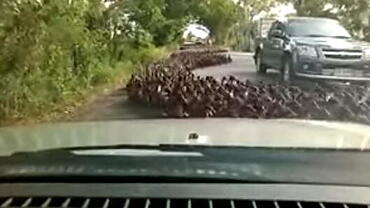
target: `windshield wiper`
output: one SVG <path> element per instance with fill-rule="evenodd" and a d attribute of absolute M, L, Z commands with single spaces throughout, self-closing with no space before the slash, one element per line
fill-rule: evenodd
<path fill-rule="evenodd" d="M 334 38 L 345 39 L 350 39 L 350 37 L 348 36 L 330 36 Z"/>
<path fill-rule="evenodd" d="M 310 34 L 308 35 L 302 35 L 305 37 L 323 37 L 334 38 L 347 39 L 351 38 L 348 36 L 339 36 L 341 35 L 335 36 L 324 35 L 314 34 Z"/>
<path fill-rule="evenodd" d="M 153 149 L 136 149 L 132 148 L 124 149 L 117 149 L 113 148 L 111 149 L 102 149 L 80 150 L 73 150 L 69 152 L 75 154 L 73 155 L 84 156 L 125 156 L 146 157 L 160 157 L 164 156 L 171 157 L 169 156 L 184 157 L 202 157 L 203 155 L 202 153 L 194 151 L 191 152 L 187 151 L 165 151 Z"/>
<path fill-rule="evenodd" d="M 301 35 L 304 37 L 330 37 L 328 36 L 316 34 L 309 34 L 307 35 Z"/>
<path fill-rule="evenodd" d="M 78 175 L 68 174 L 58 175 L 56 174 L 52 175 L 48 174 L 40 175 L 33 174 L 35 175 L 17 175 L 13 176 L 7 175 L 0 175 L 1 183 L 27 182 L 42 183 L 131 183 L 135 182 L 146 183 L 208 183 L 244 183 L 248 182 L 259 183 L 267 183 L 261 179 L 253 180 L 249 180 L 244 178 L 240 178 L 229 176 L 212 176 L 206 175 L 202 177 L 202 176 L 191 175 L 187 176 L 177 175 L 179 176 L 161 175 L 136 175 L 138 176 L 130 175 L 125 176 L 113 175 L 94 175 L 82 174 Z M 275 181 L 267 181 L 272 183 Z"/>

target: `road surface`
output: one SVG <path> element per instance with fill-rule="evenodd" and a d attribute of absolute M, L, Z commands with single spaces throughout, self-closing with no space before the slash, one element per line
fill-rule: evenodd
<path fill-rule="evenodd" d="M 82 121 L 113 120 L 129 119 L 152 118 L 156 118 L 161 117 L 161 111 L 150 106 L 146 106 L 130 102 L 124 89 L 118 90 L 110 94 L 99 96 L 99 99 L 98 99 L 77 116 L 75 120 Z M 233 60 L 232 62 L 228 64 L 204 68 L 199 69 L 194 71 L 195 74 L 203 77 L 208 76 L 212 76 L 219 80 L 220 80 L 225 76 L 234 76 L 243 82 L 247 80 L 254 81 L 275 82 L 279 80 L 277 72 L 270 72 L 266 75 L 257 75 L 251 53 L 244 53 L 232 52 L 230 54 Z"/>
<path fill-rule="evenodd" d="M 260 81 L 269 82 L 275 82 L 279 80 L 278 76 L 279 76 L 278 72 L 273 70 L 269 70 L 268 74 L 264 75 L 257 75 L 256 71 L 252 53 L 231 52 L 230 54 L 233 60 L 232 62 L 228 64 L 204 68 L 199 69 L 194 71 L 195 74 L 202 77 L 208 76 L 212 76 L 218 80 L 220 80 L 226 76 L 233 76 L 242 81 L 250 80 L 256 82 Z"/>

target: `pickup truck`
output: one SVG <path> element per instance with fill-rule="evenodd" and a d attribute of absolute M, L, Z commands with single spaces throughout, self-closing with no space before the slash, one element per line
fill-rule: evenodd
<path fill-rule="evenodd" d="M 370 43 L 356 40 L 349 33 L 337 20 L 325 18 L 299 17 L 292 17 L 284 20 L 277 20 L 271 26 L 266 38 L 261 39 L 256 45 L 254 57 L 258 74 L 265 74 L 270 68 L 279 70 L 281 81 L 288 83 L 294 79 L 301 78 L 347 81 L 370 81 Z"/>

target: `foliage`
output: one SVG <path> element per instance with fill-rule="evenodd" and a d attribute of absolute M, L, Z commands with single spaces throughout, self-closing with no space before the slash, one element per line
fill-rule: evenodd
<path fill-rule="evenodd" d="M 79 92 L 79 89 L 88 87 L 94 82 L 96 74 L 102 69 L 97 57 L 104 53 L 104 47 L 102 37 L 98 31 L 86 32 L 84 19 L 87 9 L 86 5 L 79 1 L 74 1 L 69 4 L 64 1 L 14 1 L 6 0 L 1 2 L 0 13 L 2 14 L 0 36 L 0 71 L 1 77 L 0 114 L 1 118 L 13 117 L 18 118 L 23 116 L 25 109 L 33 109 L 34 113 L 42 112 L 49 103 L 59 102 L 62 97 Z"/>
<path fill-rule="evenodd" d="M 220 44 L 239 44 L 243 41 L 237 40 L 242 34 L 248 33 L 248 25 L 245 21 L 255 10 L 248 11 L 254 6 L 247 7 L 230 0 L 78 0 L 0 0 L 0 122 L 6 120 L 18 120 L 48 114 L 57 106 L 70 100 L 77 99 L 98 86 L 111 83 L 128 76 L 132 71 L 134 65 L 146 64 L 159 56 L 163 55 L 163 47 L 175 44 L 181 40 L 184 26 L 191 22 L 198 22 L 203 24 L 211 30 L 213 38 Z M 250 0 L 256 4 L 259 0 Z"/>
<path fill-rule="evenodd" d="M 332 2 L 333 6 L 333 10 L 335 7 L 338 11 L 338 17 L 355 35 L 365 39 L 365 40 L 370 41 L 370 1 L 366 0 L 358 0 L 350 1 L 338 0 L 334 1 Z"/>
<path fill-rule="evenodd" d="M 130 21 L 135 23 L 141 26 L 143 30 L 147 31 L 148 33 L 152 35 L 153 40 L 153 44 L 157 46 L 161 46 L 172 43 L 179 40 L 182 34 L 182 29 L 186 23 L 187 19 L 187 13 L 189 5 L 185 0 L 150 0 L 142 1 L 132 0 L 128 0 L 126 5 L 124 5 L 126 9 L 126 13 Z"/>
<path fill-rule="evenodd" d="M 252 51 L 254 48 L 253 43 L 255 27 L 256 26 L 254 21 L 256 16 L 262 12 L 266 12 L 270 10 L 270 9 L 278 4 L 278 0 L 262 0 L 264 1 L 256 0 L 240 0 L 238 3 L 236 11 L 237 11 L 237 19 L 232 26 L 229 31 L 226 41 L 227 45 L 231 46 L 235 50 L 248 51 Z"/>
<path fill-rule="evenodd" d="M 201 0 L 197 2 L 197 7 L 194 8 L 194 16 L 199 19 L 199 23 L 204 25 L 209 28 L 211 32 L 211 36 L 215 39 L 218 44 L 224 44 L 227 37 L 227 35 L 232 27 L 239 19 L 238 6 L 237 4 L 230 0 Z"/>
<path fill-rule="evenodd" d="M 130 71 L 126 67 L 133 67 L 132 64 L 144 62 L 150 60 L 159 53 L 153 46 L 151 42 L 151 35 L 142 30 L 137 30 L 130 36 L 121 32 L 119 36 L 111 34 L 120 30 L 111 29 L 118 21 L 114 15 L 105 13 L 105 8 L 101 1 L 97 0 L 81 1 L 59 0 L 60 1 L 44 0 L 37 1 L 29 0 L 2 0 L 0 4 L 0 104 L 0 121 L 9 120 L 15 121 L 50 113 L 55 106 L 71 98 L 77 98 L 87 91 L 99 85 L 113 82 L 118 77 L 125 77 Z M 122 25 L 122 29 L 131 28 L 126 25 Z"/>
<path fill-rule="evenodd" d="M 337 19 L 341 21 L 347 28 L 351 30 L 353 34 L 370 42 L 370 0 L 350 0 L 352 1 L 344 0 L 282 0 L 282 2 L 293 2 L 299 16 L 311 16 L 328 17 Z"/>

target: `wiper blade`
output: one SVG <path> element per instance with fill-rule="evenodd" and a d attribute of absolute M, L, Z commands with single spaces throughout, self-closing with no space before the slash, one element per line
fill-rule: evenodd
<path fill-rule="evenodd" d="M 351 37 L 347 36 L 339 36 L 341 35 L 337 36 L 322 35 L 316 34 L 311 34 L 307 35 L 304 35 L 304 37 L 322 37 L 333 38 L 337 38 L 348 39 Z"/>
<path fill-rule="evenodd" d="M 155 175 L 129 175 L 125 176 L 113 175 L 81 175 L 83 174 L 77 175 L 70 174 L 60 175 L 51 175 L 46 174 L 42 175 L 40 174 L 38 175 L 23 175 L 9 176 L 5 175 L 0 177 L 2 183 L 23 183 L 21 182 L 27 183 L 31 182 L 36 183 L 97 183 L 133 183 L 131 182 L 139 183 L 169 183 L 167 182 L 175 183 L 173 182 L 180 183 L 242 183 L 250 182 L 257 183 L 266 183 L 266 181 L 260 180 L 249 180 L 244 178 L 240 178 L 231 176 L 211 176 L 207 175 L 203 176 L 197 176 L 193 175 L 189 176 L 184 176 Z M 275 182 L 273 181 L 267 181 L 270 182 Z"/>
<path fill-rule="evenodd" d="M 69 152 L 75 154 L 73 155 L 86 156 L 126 156 L 145 157 L 166 156 L 173 156 L 194 157 L 199 157 L 203 156 L 203 154 L 199 152 L 173 151 L 164 151 L 152 149 L 93 149 L 89 150 L 73 150 Z"/>
<path fill-rule="evenodd" d="M 330 37 L 328 36 L 316 34 L 309 34 L 307 35 L 302 35 L 305 37 Z"/>
<path fill-rule="evenodd" d="M 336 38 L 345 39 L 349 39 L 351 37 L 345 36 L 332 36 L 330 37 Z"/>
<path fill-rule="evenodd" d="M 71 154 L 79 156 L 127 156 L 188 156 L 201 156 L 203 155 L 189 145 L 172 145 L 160 144 L 158 145 L 123 145 L 101 146 L 86 146 L 82 147 L 62 148 L 44 150 L 33 152 L 18 152 L 12 155 L 21 155 L 50 154 Z"/>

